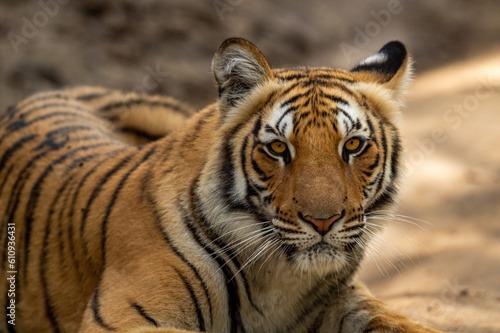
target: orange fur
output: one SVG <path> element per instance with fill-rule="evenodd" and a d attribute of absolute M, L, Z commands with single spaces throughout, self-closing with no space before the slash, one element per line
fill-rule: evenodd
<path fill-rule="evenodd" d="M 220 90 L 220 101 L 193 115 L 190 108 L 170 98 L 117 92 L 100 88 L 84 87 L 35 95 L 10 109 L 0 120 L 0 206 L 2 231 L 10 224 L 15 225 L 16 332 L 278 332 L 333 331 L 434 332 L 385 307 L 352 279 L 372 233 L 366 232 L 365 214 L 391 206 L 396 194 L 401 146 L 397 127 L 400 105 L 399 96 L 410 67 L 406 49 L 397 43 L 385 49 L 385 53 L 350 71 L 326 68 L 272 69 L 255 45 L 241 39 L 229 39 L 217 51 L 212 65 Z M 2 246 L 4 282 L 8 274 L 7 247 Z M 359 150 L 347 151 L 346 141 L 354 138 L 360 141 Z M 272 141 L 287 146 L 281 153 L 273 152 Z M 315 224 L 333 220 L 337 221 L 321 229 Z M 2 233 L 0 241 L 7 246 L 9 235 Z M 396 59 L 392 65 L 379 62 L 391 57 Z M 5 308 L 9 299 L 3 296 L 0 305 Z M 7 322 L 1 322 L 0 331 L 7 331 Z M 5 282 L 0 289 L 6 296 Z"/>

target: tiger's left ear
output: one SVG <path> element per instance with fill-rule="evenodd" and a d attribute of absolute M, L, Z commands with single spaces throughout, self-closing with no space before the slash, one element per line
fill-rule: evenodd
<path fill-rule="evenodd" d="M 375 82 L 381 84 L 392 92 L 393 97 L 397 99 L 405 91 L 411 80 L 412 72 L 412 62 L 405 46 L 400 41 L 392 41 L 383 46 L 378 52 L 367 58 L 351 70 L 354 77 L 358 81 L 369 83 Z"/>
<path fill-rule="evenodd" d="M 212 64 L 212 68 L 214 75 L 219 87 L 219 105 L 223 113 L 240 101 L 247 97 L 254 88 L 268 80 L 273 78 L 273 74 L 265 58 L 255 45 L 244 39 L 240 38 L 230 38 L 223 42 L 213 59 Z"/>

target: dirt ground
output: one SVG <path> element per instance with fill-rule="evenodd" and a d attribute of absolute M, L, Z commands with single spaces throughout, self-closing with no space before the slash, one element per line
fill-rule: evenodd
<path fill-rule="evenodd" d="M 404 135 L 407 143 L 408 169 L 397 217 L 383 227 L 382 238 L 375 243 L 359 274 L 375 295 L 403 313 L 441 330 L 479 333 L 500 331 L 500 145 L 500 2 L 456 0 L 321 1 L 205 0 L 115 0 L 44 0 L 40 1 L 2 0 L 0 4 L 0 111 L 37 91 L 86 84 L 172 95 L 199 108 L 215 100 L 217 94 L 210 68 L 211 57 L 219 45 L 226 37 L 239 36 L 252 40 L 263 52 L 273 67 L 320 65 L 349 68 L 390 40 L 399 39 L 407 45 L 415 59 L 416 77 L 405 113 Z"/>

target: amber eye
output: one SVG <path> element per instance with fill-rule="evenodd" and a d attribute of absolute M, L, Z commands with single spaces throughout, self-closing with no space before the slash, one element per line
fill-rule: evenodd
<path fill-rule="evenodd" d="M 357 138 L 351 138 L 346 142 L 344 146 L 345 150 L 349 153 L 353 153 L 358 152 L 362 145 L 362 143 L 361 139 Z"/>
<path fill-rule="evenodd" d="M 280 141 L 276 140 L 276 141 L 271 142 L 268 147 L 274 154 L 281 155 L 286 152 L 287 148 L 287 145 L 284 143 Z"/>

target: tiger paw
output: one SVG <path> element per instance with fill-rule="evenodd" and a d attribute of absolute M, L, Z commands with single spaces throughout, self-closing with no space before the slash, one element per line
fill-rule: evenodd
<path fill-rule="evenodd" d="M 370 319 L 368 323 L 361 331 L 368 333 L 413 333 L 443 333 L 433 329 L 422 325 L 408 318 L 396 313 L 392 314 L 384 314 L 378 315 Z"/>

